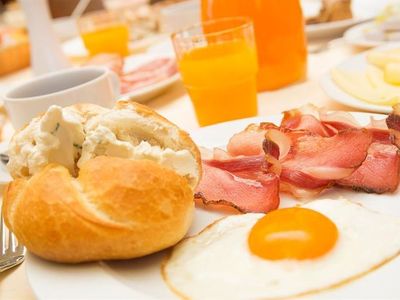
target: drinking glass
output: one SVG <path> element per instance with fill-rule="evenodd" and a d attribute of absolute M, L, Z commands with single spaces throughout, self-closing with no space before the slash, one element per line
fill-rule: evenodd
<path fill-rule="evenodd" d="M 103 11 L 86 14 L 78 20 L 78 25 L 83 42 L 88 51 L 91 56 L 101 53 L 117 53 L 123 56 L 128 54 L 129 31 L 127 23 L 126 23 L 122 14 L 117 12 Z"/>
<path fill-rule="evenodd" d="M 179 70 L 185 86 L 192 101 L 199 124 L 202 126 L 235 119 L 255 116 L 257 112 L 257 83 L 256 78 L 258 68 L 252 21 L 244 17 L 234 17 L 213 20 L 198 24 L 173 34 L 172 39 L 178 62 Z"/>
<path fill-rule="evenodd" d="M 257 48 L 259 68 L 258 75 L 258 90 L 260 91 L 277 89 L 289 84 L 306 78 L 307 64 L 307 50 L 303 16 L 301 6 L 299 0 L 286 0 L 282 1 L 272 0 L 201 0 L 202 21 L 219 18 L 237 16 L 245 16 L 251 18 L 254 23 L 255 39 Z"/>

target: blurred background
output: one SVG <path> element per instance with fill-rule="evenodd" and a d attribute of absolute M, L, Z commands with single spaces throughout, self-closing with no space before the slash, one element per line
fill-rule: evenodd
<path fill-rule="evenodd" d="M 62 45 L 63 51 L 72 59 L 78 60 L 87 56 L 87 50 L 79 37 L 79 26 L 77 20 L 83 16 L 102 11 L 117 12 L 128 27 L 129 37 L 129 51 L 135 53 L 141 52 L 158 43 L 172 32 L 200 21 L 201 17 L 201 0 L 93 0 L 89 1 L 81 0 L 47 0 L 47 4 L 51 15 L 53 28 Z M 371 20 L 381 12 L 390 1 L 382 0 L 338 0 L 323 1 L 317 0 L 301 0 L 301 4 L 306 24 L 306 33 L 308 38 L 314 41 L 318 39 L 330 39 L 341 36 L 345 30 L 351 26 L 364 21 Z M 16 70 L 25 67 L 29 64 L 29 56 L 27 38 L 27 25 L 25 13 L 20 1 L 12 0 L 0 0 L 0 47 L 2 55 L 6 47 L 12 47 L 6 60 L 3 55 L 0 59 L 0 76 Z M 310 47 L 310 51 L 319 51 L 327 45 L 320 41 Z M 283 5 L 280 18 L 285 18 L 285 5 Z M 12 57 L 11 52 L 18 53 L 18 62 Z M 291 11 L 287 10 L 288 17 Z"/>

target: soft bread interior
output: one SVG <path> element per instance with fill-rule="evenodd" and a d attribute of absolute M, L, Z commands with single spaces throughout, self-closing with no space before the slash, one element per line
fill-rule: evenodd
<path fill-rule="evenodd" d="M 195 188 L 200 178 L 200 158 L 197 148 L 186 133 L 182 131 L 176 126 L 146 107 L 134 103 L 120 102 L 113 110 L 106 109 L 91 105 L 81 105 L 64 108 L 53 106 L 42 116 L 34 119 L 23 129 L 15 134 L 11 142 L 9 151 L 10 159 L 8 166 L 11 175 L 15 178 L 32 176 L 50 163 L 57 163 L 66 167 L 72 175 L 77 176 L 79 169 L 83 163 L 98 156 L 109 156 L 130 159 L 146 159 L 151 160 L 171 169 L 188 180 L 191 187 Z"/>

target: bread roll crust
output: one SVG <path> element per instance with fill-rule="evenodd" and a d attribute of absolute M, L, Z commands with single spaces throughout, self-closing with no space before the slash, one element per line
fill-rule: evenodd
<path fill-rule="evenodd" d="M 149 160 L 132 160 L 110 157 L 99 156 L 87 162 L 82 166 L 78 178 L 73 178 L 65 167 L 54 164 L 50 164 L 32 177 L 14 180 L 4 191 L 3 212 L 6 224 L 29 250 L 39 256 L 52 261 L 73 263 L 96 260 L 133 258 L 149 254 L 174 245 L 185 235 L 191 223 L 194 210 L 193 193 L 186 179 L 180 176 L 173 171 Z"/>

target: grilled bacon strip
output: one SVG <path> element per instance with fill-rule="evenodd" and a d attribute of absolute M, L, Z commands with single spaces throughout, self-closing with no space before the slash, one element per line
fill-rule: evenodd
<path fill-rule="evenodd" d="M 397 149 L 394 145 L 388 144 L 383 144 L 375 142 L 369 148 L 367 157 L 360 167 L 348 177 L 342 179 L 336 182 L 339 186 L 348 187 L 358 191 L 363 191 L 369 193 L 377 193 L 379 194 L 389 192 L 394 192 L 398 187 L 400 179 L 400 157 Z"/>
<path fill-rule="evenodd" d="M 267 173 L 262 170 L 264 161 L 263 156 L 250 158 L 246 157 L 241 157 L 225 161 L 207 160 L 203 161 L 203 176 L 195 194 L 195 198 L 202 201 L 206 205 L 215 205 L 230 206 L 243 213 L 250 212 L 257 212 L 264 213 L 278 208 L 280 200 L 279 195 L 279 177 L 272 173 Z"/>
<path fill-rule="evenodd" d="M 298 198 L 312 198 L 333 185 L 371 193 L 393 192 L 397 189 L 400 179 L 400 157 L 398 147 L 400 148 L 400 104 L 395 108 L 393 113 L 385 120 L 376 120 L 372 117 L 369 124 L 363 128 L 352 115 L 346 112 L 328 112 L 309 106 L 285 112 L 280 127 L 270 123 L 252 124 L 243 131 L 232 136 L 225 151 L 221 149 L 212 150 L 203 161 L 204 171 L 203 178 L 195 196 L 206 205 L 215 204 L 233 207 L 240 212 L 266 212 L 279 206 L 279 191 L 287 192 Z"/>

